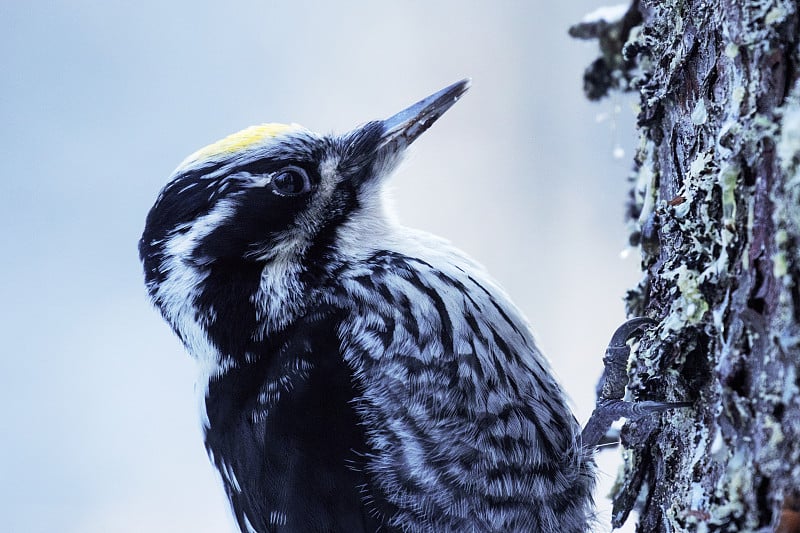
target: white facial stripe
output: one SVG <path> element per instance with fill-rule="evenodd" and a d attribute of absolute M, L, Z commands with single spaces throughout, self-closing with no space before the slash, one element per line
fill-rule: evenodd
<path fill-rule="evenodd" d="M 207 214 L 197 219 L 194 223 L 177 228 L 164 244 L 164 257 L 160 267 L 165 277 L 156 287 L 155 297 L 168 321 L 179 331 L 186 350 L 197 359 L 200 371 L 198 396 L 202 425 L 206 428 L 210 425 L 205 407 L 205 397 L 210 379 L 224 372 L 234 364 L 233 360 L 220 354 L 207 335 L 207 328 L 216 318 L 213 308 L 202 314 L 196 307 L 195 302 L 208 275 L 208 271 L 203 267 L 184 260 L 190 257 L 199 243 L 205 237 L 231 217 L 234 212 L 233 200 L 223 199 Z"/>
<path fill-rule="evenodd" d="M 180 225 L 166 241 L 165 251 L 168 258 L 189 257 L 198 244 L 215 229 L 219 227 L 235 214 L 235 203 L 233 198 L 224 198 L 218 202 L 210 212 L 196 219 L 191 223 Z"/>
<path fill-rule="evenodd" d="M 332 197 L 342 177 L 337 172 L 338 159 L 331 158 L 320 163 L 320 182 L 312 197 L 311 202 L 298 217 L 295 224 L 280 234 L 271 242 L 269 250 L 260 250 L 253 253 L 254 257 L 269 262 L 269 268 L 264 270 L 259 289 L 253 300 L 258 309 L 258 319 L 261 326 L 258 334 L 262 337 L 273 331 L 284 327 L 304 311 L 304 302 L 308 296 L 299 278 L 302 262 L 301 257 L 306 253 L 317 230 L 323 223 Z"/>

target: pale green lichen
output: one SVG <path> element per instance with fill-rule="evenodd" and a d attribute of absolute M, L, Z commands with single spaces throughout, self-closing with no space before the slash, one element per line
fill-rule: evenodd
<path fill-rule="evenodd" d="M 772 8 L 767 14 L 765 18 L 766 24 L 771 25 L 782 22 L 789 14 L 787 10 L 781 5 L 777 5 Z"/>
<path fill-rule="evenodd" d="M 784 229 L 778 229 L 775 234 L 775 239 L 776 243 L 780 246 L 787 244 L 789 240 L 789 236 L 788 232 Z"/>
<path fill-rule="evenodd" d="M 711 162 L 714 155 L 713 151 L 707 151 L 705 152 L 699 153 L 690 165 L 689 170 L 689 178 L 695 178 L 699 177 L 704 170 L 707 170 L 709 162 Z"/>
<path fill-rule="evenodd" d="M 786 101 L 787 102 L 782 111 L 781 130 L 781 134 L 777 146 L 777 153 L 781 161 L 781 167 L 784 172 L 792 172 L 791 178 L 797 179 L 798 163 L 800 156 L 800 99 L 796 93 Z M 795 89 L 795 93 L 800 92 Z"/>
<path fill-rule="evenodd" d="M 656 176 L 649 165 L 642 165 L 639 171 L 636 190 L 640 198 L 641 206 L 640 214 L 637 221 L 640 228 L 652 213 L 654 209 L 656 194 L 655 180 Z"/>
<path fill-rule="evenodd" d="M 715 488 L 715 499 L 721 503 L 710 507 L 711 516 L 708 522 L 721 525 L 727 523 L 731 517 L 741 516 L 745 511 L 742 497 L 745 492 L 751 490 L 753 473 L 750 467 L 752 459 L 746 450 L 739 447 L 727 462 L 726 475 L 720 478 Z"/>
<path fill-rule="evenodd" d="M 776 253 L 773 257 L 773 275 L 777 278 L 782 278 L 788 274 L 789 270 L 789 263 L 785 253 L 781 251 Z"/>
<path fill-rule="evenodd" d="M 800 82 L 798 82 L 779 113 L 780 120 L 777 126 L 781 130 L 777 141 L 776 150 L 785 179 L 783 191 L 784 198 L 775 197 L 776 205 L 774 219 L 778 227 L 774 238 L 777 251 L 772 258 L 774 275 L 781 280 L 785 286 L 790 287 L 798 282 L 791 275 L 792 269 L 797 268 L 800 263 L 800 254 L 795 243 L 800 239 L 800 211 L 797 207 L 800 202 Z"/>
<path fill-rule="evenodd" d="M 774 448 L 780 444 L 785 438 L 780 422 L 771 416 L 765 416 L 762 422 L 762 426 L 769 431 L 769 439 L 768 444 L 770 448 Z"/>
<path fill-rule="evenodd" d="M 671 332 L 678 331 L 687 326 L 699 323 L 710 307 L 701 292 L 699 286 L 701 280 L 698 273 L 688 268 L 686 264 L 680 264 L 677 268 L 669 272 L 664 273 L 663 277 L 672 280 L 679 291 L 679 296 L 672 301 L 670 312 L 662 325 L 661 334 L 662 339 L 666 339 Z"/>
<path fill-rule="evenodd" d="M 740 169 L 737 163 L 725 163 L 718 175 L 718 182 L 722 193 L 723 223 L 727 226 L 733 226 L 736 214 L 736 192 L 737 180 L 740 174 Z M 723 239 L 724 242 L 730 242 L 726 239 Z"/>
<path fill-rule="evenodd" d="M 753 233 L 755 220 L 754 197 L 751 195 L 747 197 L 747 217 L 745 226 L 748 242 L 752 242 L 752 235 Z M 746 271 L 750 268 L 749 254 L 742 254 L 741 260 L 743 269 Z"/>
<path fill-rule="evenodd" d="M 800 387 L 798 387 L 797 376 L 797 369 L 793 366 L 786 366 L 784 374 L 784 383 L 782 388 L 783 394 L 781 400 L 784 405 L 790 405 L 793 400 L 800 394 Z"/>
<path fill-rule="evenodd" d="M 741 104 L 744 99 L 746 93 L 746 89 L 742 86 L 736 86 L 732 92 L 732 100 L 733 104 L 737 107 L 741 106 Z"/>

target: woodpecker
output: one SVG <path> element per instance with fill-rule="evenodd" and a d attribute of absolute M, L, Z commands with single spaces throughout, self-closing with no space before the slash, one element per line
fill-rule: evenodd
<path fill-rule="evenodd" d="M 318 135 L 298 125 L 266 124 L 250 127 L 195 152 L 177 167 L 148 214 L 139 249 L 150 299 L 199 365 L 203 428 L 208 456 L 220 475 L 240 530 L 244 532 L 583 532 L 592 523 L 594 471 L 591 449 L 581 443 L 580 428 L 523 315 L 481 266 L 444 240 L 400 225 L 387 209 L 383 186 L 407 148 L 467 91 L 468 79 L 447 87 L 387 119 L 369 122 L 344 135 Z"/>

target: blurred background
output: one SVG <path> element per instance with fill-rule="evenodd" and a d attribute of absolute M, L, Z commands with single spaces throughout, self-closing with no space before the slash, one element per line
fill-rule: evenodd
<path fill-rule="evenodd" d="M 82 0 L 0 3 L 0 155 L 3 171 L 0 218 L 0 336 L 0 532 L 218 532 L 231 530 L 226 500 L 203 449 L 194 389 L 195 365 L 146 299 L 136 247 L 146 214 L 171 171 L 189 152 L 255 122 L 297 122 L 319 132 L 346 131 L 370 119 L 384 118 L 461 77 L 473 78 L 472 90 L 418 141 L 394 179 L 396 208 L 403 223 L 447 237 L 488 267 L 526 313 L 571 398 L 582 424 L 591 412 L 605 344 L 624 317 L 622 296 L 638 279 L 638 252 L 624 259 L 627 237 L 623 216 L 634 137 L 630 100 L 617 96 L 592 105 L 582 95 L 582 71 L 597 55 L 596 44 L 569 39 L 566 29 L 605 0 L 482 2 L 413 0 L 398 2 L 141 1 L 133 3 Z M 600 454 L 599 531 L 607 531 L 610 518 L 605 495 L 617 469 L 618 451 Z"/>

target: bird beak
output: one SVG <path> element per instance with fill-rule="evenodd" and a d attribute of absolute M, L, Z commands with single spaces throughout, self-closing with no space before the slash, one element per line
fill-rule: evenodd
<path fill-rule="evenodd" d="M 382 121 L 383 131 L 379 142 L 378 151 L 385 153 L 398 153 L 408 146 L 425 131 L 467 91 L 470 86 L 470 79 L 464 79 L 449 86 L 427 97 L 389 118 Z"/>

